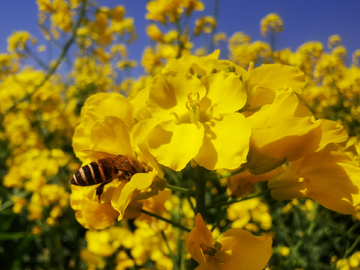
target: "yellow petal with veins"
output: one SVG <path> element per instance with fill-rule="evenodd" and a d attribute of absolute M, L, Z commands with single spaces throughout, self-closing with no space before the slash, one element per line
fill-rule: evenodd
<path fill-rule="evenodd" d="M 172 169 L 178 171 L 182 170 L 190 160 L 196 156 L 203 142 L 204 132 L 204 128 L 202 124 L 198 122 L 196 123 L 190 123 L 178 124 L 174 121 L 165 121 L 167 122 L 162 122 L 153 128 L 148 135 L 148 141 L 150 152 L 156 159 L 159 163 Z"/>
<path fill-rule="evenodd" d="M 249 148 L 251 130 L 244 116 L 239 113 L 233 113 L 231 114 L 224 114 L 217 118 L 213 118 L 211 121 L 204 123 L 205 130 L 205 134 L 202 145 L 198 153 L 194 159 L 199 165 L 211 170 L 227 168 L 225 169 L 233 169 L 238 168 L 241 164 L 245 163 Z"/>
<path fill-rule="evenodd" d="M 189 100 L 189 94 L 193 100 L 200 100 L 206 95 L 206 90 L 203 84 L 196 76 L 186 73 L 169 72 L 165 74 L 160 74 L 155 77 L 150 89 L 150 95 L 147 104 L 152 117 L 157 117 L 165 120 L 176 119 L 181 123 L 190 122 L 188 109 L 186 105 Z"/>

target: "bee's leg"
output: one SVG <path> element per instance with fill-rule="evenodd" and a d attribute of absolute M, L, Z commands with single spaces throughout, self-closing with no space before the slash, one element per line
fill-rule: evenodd
<path fill-rule="evenodd" d="M 129 181 L 133 175 L 134 174 L 129 173 L 131 172 L 123 171 L 119 171 L 117 175 L 116 174 L 116 178 L 118 178 L 120 180 L 125 180 Z"/>
<path fill-rule="evenodd" d="M 96 194 L 98 197 L 98 198 L 100 204 L 100 198 L 103 192 L 104 186 L 112 181 L 112 180 L 108 181 L 107 181 L 100 184 L 96 189 Z"/>

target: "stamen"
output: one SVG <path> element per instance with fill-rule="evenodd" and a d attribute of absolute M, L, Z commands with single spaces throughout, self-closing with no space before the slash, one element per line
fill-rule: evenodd
<path fill-rule="evenodd" d="M 176 112 L 171 112 L 170 115 L 174 115 L 177 121 L 178 119 L 179 121 L 179 117 Z"/>
<path fill-rule="evenodd" d="M 191 123 L 194 123 L 198 121 L 199 119 L 200 104 L 195 101 L 188 101 L 186 104 L 186 106 L 189 112 L 190 118 Z"/>
<path fill-rule="evenodd" d="M 209 114 L 211 120 L 213 118 L 214 108 L 217 107 L 217 104 L 213 104 L 210 108 L 209 112 L 210 110 L 210 116 Z"/>
<path fill-rule="evenodd" d="M 249 72 L 253 71 L 254 67 L 254 62 L 251 61 L 249 64 L 248 71 Z"/>
<path fill-rule="evenodd" d="M 200 94 L 197 92 L 194 93 L 194 95 L 191 91 L 187 96 L 189 100 L 190 101 L 186 102 L 186 106 L 189 112 L 190 118 L 191 123 L 195 123 L 195 122 L 199 121 L 200 106 L 199 102 L 200 98 Z M 195 100 L 191 97 L 195 96 Z"/>
<path fill-rule="evenodd" d="M 207 244 L 202 243 L 201 242 L 200 247 L 207 261 L 212 262 L 218 262 L 223 263 L 219 257 L 215 255 L 217 254 L 216 253 L 222 249 L 222 245 L 218 242 L 215 242 L 214 246 L 212 247 L 205 245 Z"/>

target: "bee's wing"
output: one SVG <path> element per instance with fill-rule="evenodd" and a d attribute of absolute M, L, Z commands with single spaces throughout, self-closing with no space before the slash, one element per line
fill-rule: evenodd
<path fill-rule="evenodd" d="M 111 154 L 105 152 L 90 150 L 84 150 L 83 152 L 92 160 L 90 161 L 95 161 L 101 159 L 115 159 L 119 156 Z"/>
<path fill-rule="evenodd" d="M 115 155 L 100 151 L 89 150 L 85 150 L 83 151 L 91 160 L 92 161 L 96 161 L 102 159 L 98 164 L 100 166 L 104 168 L 106 168 L 110 170 L 119 170 L 128 172 L 132 172 L 133 168 L 126 162 L 124 162 L 126 158 L 125 156 L 121 155 Z"/>

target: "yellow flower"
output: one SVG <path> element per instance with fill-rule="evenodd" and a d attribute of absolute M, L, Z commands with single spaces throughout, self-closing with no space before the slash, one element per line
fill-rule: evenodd
<path fill-rule="evenodd" d="M 204 10 L 204 5 L 201 1 L 195 0 L 182 0 L 182 5 L 185 9 L 186 7 L 186 13 L 185 11 L 186 16 L 190 16 L 193 10 L 202 11 Z"/>
<path fill-rule="evenodd" d="M 53 29 L 56 27 L 60 28 L 62 31 L 67 32 L 71 31 L 72 27 L 72 17 L 74 14 L 71 10 L 69 5 L 66 1 L 60 0 L 54 0 L 53 7 L 54 11 L 52 15 L 51 16 L 51 20 L 54 28 Z"/>
<path fill-rule="evenodd" d="M 165 66 L 161 72 L 163 74 L 167 73 L 171 71 L 182 72 L 186 72 L 192 74 L 197 74 L 201 76 L 209 75 L 213 73 L 219 71 L 234 71 L 240 76 L 247 77 L 247 72 L 242 68 L 226 60 L 217 60 L 220 54 L 220 50 L 217 50 L 212 53 L 206 56 L 202 57 L 195 56 L 189 54 L 185 55 L 178 59 L 170 59 L 166 66 Z"/>
<path fill-rule="evenodd" d="M 90 160 L 86 153 L 82 152 L 83 150 L 94 150 L 116 155 L 130 156 L 139 159 L 147 169 L 145 173 L 141 172 L 134 174 L 129 182 L 125 181 L 114 180 L 105 186 L 101 199 L 101 204 L 96 200 L 98 199 L 95 195 L 95 187 L 73 187 L 74 195 L 72 195 L 72 206 L 77 212 L 77 220 L 86 227 L 99 227 L 103 228 L 109 226 L 116 216 L 120 220 L 124 218 L 125 212 L 130 203 L 136 199 L 138 195 L 143 199 L 155 195 L 158 190 L 155 182 L 149 193 L 145 192 L 152 184 L 158 173 L 157 165 L 154 159 L 146 153 L 139 152 L 135 153 L 135 142 L 137 139 L 131 132 L 130 128 L 133 122 L 131 105 L 126 99 L 119 95 L 115 94 L 97 94 L 88 99 L 82 111 L 82 123 L 77 127 L 73 140 L 75 153 L 87 164 Z M 102 220 L 96 220 L 97 215 L 104 216 Z M 113 214 L 115 209 L 118 213 L 118 215 Z M 108 209 L 101 214 L 103 208 Z M 134 209 L 137 215 L 138 210 Z M 112 110 L 111 106 L 116 106 Z M 75 195 L 75 191 L 80 193 Z M 123 117 L 123 120 L 117 116 Z M 117 109 L 121 106 L 121 110 Z"/>
<path fill-rule="evenodd" d="M 87 99 L 82 109 L 81 114 L 82 120 L 80 124 L 76 127 L 73 139 L 73 145 L 74 151 L 79 159 L 83 159 L 86 155 L 82 152 L 85 150 L 90 150 L 95 146 L 91 145 L 90 138 L 91 129 L 96 121 L 105 117 L 106 116 L 115 116 L 121 119 L 131 128 L 133 125 L 133 109 L 129 102 L 126 98 L 119 94 L 114 94 L 104 93 L 100 94 L 94 95 Z"/>
<path fill-rule="evenodd" d="M 215 34 L 213 40 L 214 44 L 217 45 L 218 45 L 220 41 L 224 41 L 225 42 L 227 41 L 227 37 L 225 32 L 222 32 Z"/>
<path fill-rule="evenodd" d="M 97 268 L 102 269 L 104 268 L 106 264 L 104 260 L 101 256 L 94 254 L 88 250 L 86 249 L 82 249 L 80 252 L 80 257 L 86 262 L 89 267 L 89 269 L 95 269 Z"/>
<path fill-rule="evenodd" d="M 40 11 L 44 11 L 45 12 L 50 13 L 55 11 L 53 6 L 50 0 L 38 0 L 36 1 L 38 6 L 38 7 Z"/>
<path fill-rule="evenodd" d="M 274 13 L 270 13 L 272 14 L 269 14 L 262 19 L 260 23 L 261 31 L 262 36 L 266 36 L 267 32 L 269 32 L 272 34 L 276 32 L 282 32 L 283 30 L 283 22 L 280 17 L 280 16 Z"/>
<path fill-rule="evenodd" d="M 116 21 L 120 21 L 124 18 L 125 12 L 125 7 L 121 5 L 114 7 L 111 11 L 111 19 Z"/>
<path fill-rule="evenodd" d="M 135 264 L 133 260 L 128 257 L 127 253 L 123 250 L 122 250 L 117 254 L 116 258 L 117 266 L 116 265 L 116 270 L 125 270 L 130 268 L 134 266 Z"/>
<path fill-rule="evenodd" d="M 171 198 L 172 194 L 170 190 L 164 190 L 157 195 L 152 197 L 145 200 L 144 201 L 143 209 L 150 212 L 154 213 L 160 216 L 162 216 L 166 218 L 169 218 L 168 211 L 165 207 L 165 202 Z M 156 232 L 162 231 L 166 229 L 168 225 L 168 223 L 158 219 L 142 213 L 141 218 L 137 219 L 145 222 L 149 224 L 150 228 L 151 228 Z"/>
<path fill-rule="evenodd" d="M 254 236 L 249 232 L 242 229 L 231 229 L 222 234 L 218 240 L 214 242 L 210 231 L 204 222 L 200 214 L 197 214 L 195 221 L 195 227 L 190 233 L 186 241 L 187 249 L 193 258 L 201 265 L 195 269 L 208 270 L 212 269 L 221 270 L 260 270 L 264 268 L 271 256 L 271 251 L 272 239 L 268 236 Z"/>
<path fill-rule="evenodd" d="M 151 39 L 158 42 L 162 42 L 163 40 L 163 35 L 159 28 L 154 24 L 150 24 L 152 25 L 147 26 L 146 31 L 147 34 L 150 38 Z"/>
<path fill-rule="evenodd" d="M 211 170 L 222 168 L 234 169 L 245 162 L 249 144 L 250 130 L 244 116 L 236 112 L 243 107 L 246 101 L 246 95 L 242 83 L 235 74 L 222 72 L 205 76 L 200 79 L 188 73 L 169 72 L 165 74 L 160 74 L 155 77 L 151 86 L 148 107 L 153 119 L 153 126 L 148 132 L 148 143 L 151 154 L 162 164 L 178 171 L 183 169 L 190 160 L 194 159 L 199 165 Z"/>
<path fill-rule="evenodd" d="M 251 174 L 250 170 L 246 170 L 242 172 L 230 177 L 228 180 L 227 187 L 227 191 L 228 195 L 235 196 L 233 197 L 239 198 L 243 196 L 247 193 L 253 188 L 256 183 L 264 181 L 267 181 L 283 170 L 282 167 L 278 167 L 278 168 L 266 173 L 258 175 Z"/>
<path fill-rule="evenodd" d="M 12 52 L 18 49 L 20 50 L 24 50 L 27 40 L 28 42 L 31 38 L 31 34 L 25 31 L 18 31 L 16 32 L 15 32 L 8 38 L 7 43 L 8 41 L 8 46 L 7 48 L 9 52 Z"/>
<path fill-rule="evenodd" d="M 352 60 L 355 65 L 359 66 L 360 64 L 360 49 L 359 49 L 355 51 L 352 56 Z"/>
<path fill-rule="evenodd" d="M 290 163 L 289 167 L 284 171 L 270 180 L 268 183 L 269 188 L 272 189 L 271 194 L 274 198 L 280 200 L 305 197 L 311 198 L 317 201 L 326 208 L 345 214 L 353 214 L 360 210 L 360 194 L 358 188 L 360 184 L 360 169 L 356 163 L 345 153 L 340 151 L 334 151 L 334 145 L 329 145 L 320 151 L 309 154 L 297 161 Z"/>
<path fill-rule="evenodd" d="M 154 1 L 149 1 L 146 6 L 146 8 L 148 12 L 145 16 L 146 19 L 150 20 L 154 20 L 159 22 L 165 25 L 168 19 L 171 22 L 175 22 L 178 18 L 182 11 L 180 7 L 180 1 L 178 0 L 174 1 L 162 0 L 152 0 Z"/>
<path fill-rule="evenodd" d="M 294 92 L 300 94 L 305 85 L 305 78 L 303 73 L 294 67 L 278 64 L 267 64 L 249 71 L 248 78 L 245 78 L 244 84 L 247 90 L 248 97 L 246 109 L 248 110 L 255 111 L 262 107 L 263 105 L 272 103 L 276 95 L 276 91 L 283 91 L 291 87 Z"/>
<path fill-rule="evenodd" d="M 260 225 L 260 227 L 266 230 L 270 229 L 272 225 L 272 218 L 269 212 L 268 206 L 264 203 L 258 198 L 248 200 L 241 202 L 232 204 L 228 209 L 227 213 L 228 219 L 234 221 L 231 225 L 232 228 L 248 228 L 252 226 L 254 231 L 258 231 L 258 227 L 253 223 L 249 223 L 250 221 L 255 222 Z"/>
<path fill-rule="evenodd" d="M 207 34 L 211 33 L 216 26 L 216 21 L 214 17 L 208 16 L 204 16 L 206 17 L 201 17 L 195 21 L 194 36 L 198 36 L 199 35 L 203 32 Z"/>
<path fill-rule="evenodd" d="M 315 151 L 318 147 L 321 140 L 321 136 L 322 132 L 320 124 L 314 122 L 310 112 L 300 106 L 296 95 L 290 90 L 278 93 L 273 103 L 263 107 L 257 112 L 247 118 L 252 130 L 251 141 L 251 145 L 248 158 L 249 162 L 247 165 L 251 173 L 256 175 L 268 172 L 280 166 L 286 161 L 291 161 L 299 159 L 307 154 Z"/>
<path fill-rule="evenodd" d="M 338 35 L 333 35 L 328 38 L 328 48 L 331 49 L 333 48 L 341 45 L 341 41 L 342 41 L 340 36 Z"/>
<path fill-rule="evenodd" d="M 83 187 L 72 186 L 72 192 L 70 196 L 70 205 L 76 212 L 75 216 L 78 222 L 84 227 L 88 229 L 103 229 L 109 227 L 113 222 L 120 215 L 117 211 L 113 209 L 110 202 L 106 203 L 99 204 L 99 202 L 91 200 L 85 196 L 85 192 Z"/>
<path fill-rule="evenodd" d="M 156 74 L 160 71 L 163 66 L 162 60 L 162 56 L 158 51 L 153 48 L 149 47 L 146 47 L 143 54 L 141 62 L 141 65 L 145 68 L 145 72 L 148 73 L 152 74 Z"/>
<path fill-rule="evenodd" d="M 11 200 L 12 200 L 14 204 L 13 208 L 13 212 L 16 213 L 20 213 L 23 207 L 27 205 L 28 202 L 27 201 L 25 198 L 15 196 L 11 196 Z"/>

